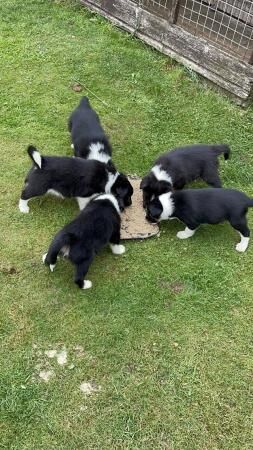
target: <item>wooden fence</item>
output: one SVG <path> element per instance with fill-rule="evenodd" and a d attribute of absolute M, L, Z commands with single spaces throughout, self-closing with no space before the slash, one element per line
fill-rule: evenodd
<path fill-rule="evenodd" d="M 253 0 L 247 0 L 114 0 L 80 0 L 86 7 L 103 15 L 117 25 L 130 32 L 149 44 L 199 73 L 231 94 L 235 101 L 243 105 L 247 104 L 253 95 Z"/>

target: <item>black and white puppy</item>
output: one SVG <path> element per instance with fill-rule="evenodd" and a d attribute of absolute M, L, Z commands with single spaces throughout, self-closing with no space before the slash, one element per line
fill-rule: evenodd
<path fill-rule="evenodd" d="M 79 215 L 70 223 L 57 233 L 50 246 L 48 252 L 43 257 L 43 262 L 49 266 L 52 272 L 56 264 L 58 253 L 68 257 L 71 262 L 75 265 L 75 274 L 74 281 L 80 288 L 85 289 L 91 288 L 92 281 L 84 279 L 86 275 L 94 257 L 103 247 L 109 243 L 114 254 L 120 255 L 125 252 L 125 247 L 120 244 L 120 230 L 121 222 L 119 205 L 115 197 L 110 194 L 102 194 L 93 199 Z"/>
<path fill-rule="evenodd" d="M 106 163 L 111 159 L 112 149 L 108 138 L 100 122 L 99 117 L 90 104 L 88 97 L 82 97 L 78 106 L 72 113 L 69 119 L 68 126 L 70 132 L 75 156 L 87 159 L 94 159 Z"/>
<path fill-rule="evenodd" d="M 165 193 L 153 199 L 149 204 L 147 210 L 147 219 L 152 222 L 177 218 L 186 225 L 185 230 L 177 233 L 177 238 L 184 239 L 192 237 L 200 224 L 217 224 L 226 221 L 230 223 L 233 228 L 239 232 L 241 240 L 236 246 L 236 250 L 240 252 L 245 252 L 249 244 L 250 232 L 247 223 L 246 215 L 249 207 L 253 207 L 253 200 L 243 193 L 233 189 L 228 189 L 218 188 L 216 189 L 207 188 L 203 189 L 189 189 Z"/>
<path fill-rule="evenodd" d="M 145 209 L 153 196 L 157 197 L 163 193 L 171 191 L 173 189 L 181 189 L 187 184 L 201 177 L 208 185 L 217 188 L 221 187 L 221 181 L 218 172 L 218 156 L 223 153 L 226 161 L 229 157 L 230 149 L 227 145 L 211 145 L 199 144 L 197 145 L 191 145 L 177 148 L 172 151 L 167 152 L 162 155 L 156 160 L 152 169 L 142 180 L 140 187 L 143 191 L 143 206 Z"/>
<path fill-rule="evenodd" d="M 85 160 L 80 158 L 68 157 L 42 156 L 35 147 L 29 146 L 27 150 L 34 164 L 27 176 L 25 180 L 25 185 L 19 201 L 19 208 L 21 212 L 25 213 L 29 212 L 28 202 L 31 198 L 40 196 L 47 193 L 52 194 L 61 198 L 68 198 L 72 197 L 76 198 L 80 209 L 83 209 L 94 195 L 101 193 L 111 193 L 116 196 L 121 211 L 126 207 L 131 205 L 131 199 L 133 192 L 133 188 L 125 174 L 117 172 L 110 160 L 108 164 L 93 160 Z"/>

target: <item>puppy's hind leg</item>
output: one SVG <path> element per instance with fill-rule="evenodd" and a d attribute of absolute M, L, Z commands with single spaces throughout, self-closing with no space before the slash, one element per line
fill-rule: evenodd
<path fill-rule="evenodd" d="M 215 188 L 220 188 L 222 187 L 222 183 L 218 173 L 218 169 L 216 165 L 214 165 L 205 169 L 203 174 L 202 177 L 205 182 L 210 186 L 214 187 Z"/>
<path fill-rule="evenodd" d="M 250 236 L 250 231 L 248 227 L 246 217 L 244 217 L 239 221 L 237 223 L 233 221 L 234 222 L 230 221 L 231 226 L 239 232 L 241 239 L 241 240 L 236 246 L 236 250 L 239 252 L 245 252 L 247 249 L 249 244 Z"/>
<path fill-rule="evenodd" d="M 21 197 L 19 201 L 19 208 L 20 212 L 25 213 L 29 213 L 29 208 L 28 203 L 30 199 L 35 197 L 40 196 L 46 193 L 46 189 L 42 186 L 35 186 L 31 185 L 27 182 L 21 194 Z"/>
<path fill-rule="evenodd" d="M 92 287 L 92 283 L 90 280 L 86 280 L 84 279 L 88 271 L 88 270 L 93 258 L 91 256 L 89 257 L 88 257 L 79 264 L 76 265 L 76 271 L 74 280 L 77 285 L 82 289 L 88 289 Z"/>
<path fill-rule="evenodd" d="M 69 243 L 68 239 L 63 235 L 56 235 L 56 236 L 51 244 L 47 253 L 43 255 L 42 260 L 44 264 L 49 265 L 51 272 L 53 272 L 56 264 L 58 254 L 64 246 L 68 245 Z"/>

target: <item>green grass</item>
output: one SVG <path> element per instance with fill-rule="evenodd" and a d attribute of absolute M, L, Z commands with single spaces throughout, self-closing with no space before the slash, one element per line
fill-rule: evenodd
<path fill-rule="evenodd" d="M 89 292 L 77 290 L 72 280 L 72 268 L 68 262 L 60 262 L 53 276 L 41 263 L 41 256 L 46 250 L 54 233 L 74 216 L 78 206 L 73 202 L 47 198 L 32 201 L 30 215 L 20 215 L 17 206 L 25 175 L 30 165 L 26 152 L 27 143 L 35 143 L 44 154 L 71 155 L 70 142 L 66 125 L 68 115 L 78 102 L 81 95 L 89 95 L 112 141 L 115 164 L 127 173 L 145 174 L 158 154 L 177 145 L 195 142 L 226 142 L 232 146 L 232 158 L 226 165 L 222 160 L 220 170 L 224 185 L 238 188 L 253 196 L 253 109 L 243 110 L 210 89 L 180 66 L 78 5 L 77 1 L 7 0 L 1 3 L 0 71 L 1 75 L 0 103 L 1 117 L 0 125 L 1 165 L 0 189 L 1 269 L 1 319 L 0 392 L 1 398 L 0 447 L 9 450 L 79 450 L 83 449 L 186 450 L 248 450 L 253 448 L 252 423 L 252 348 L 253 246 L 243 256 L 234 250 L 238 237 L 228 224 L 203 227 L 187 242 L 176 240 L 176 232 L 184 227 L 179 222 L 163 223 L 160 237 L 140 242 L 126 242 L 127 252 L 123 257 L 115 257 L 107 249 L 96 257 L 89 274 L 94 286 Z M 72 361 L 74 368 L 61 367 L 44 355 L 44 350 L 63 347 L 68 350 L 68 366 Z M 97 383 L 102 389 L 87 398 L 78 388 L 83 381 Z M 39 382 L 38 373 L 49 362 L 56 374 L 49 383 Z M 83 346 L 84 354 L 79 359 L 73 349 L 77 345 Z M 74 92 L 72 86 L 77 81 L 84 85 L 81 93 Z M 251 210 L 248 221 L 253 229 L 253 214 Z M 97 95 L 91 96 L 86 87 Z"/>

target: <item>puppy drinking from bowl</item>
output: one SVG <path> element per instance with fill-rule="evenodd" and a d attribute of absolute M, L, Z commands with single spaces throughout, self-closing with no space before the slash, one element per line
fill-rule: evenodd
<path fill-rule="evenodd" d="M 131 205 L 132 200 L 133 188 L 126 175 L 117 171 L 111 161 L 107 164 L 94 160 L 86 160 L 79 158 L 56 156 L 42 156 L 35 147 L 29 146 L 27 150 L 28 154 L 33 162 L 33 166 L 30 170 L 25 180 L 25 185 L 19 201 L 19 208 L 22 213 L 29 213 L 29 208 L 28 203 L 31 198 L 49 194 L 62 198 L 76 198 L 80 209 L 83 209 L 94 195 L 101 193 L 111 193 L 116 196 L 121 211 L 126 207 Z"/>
<path fill-rule="evenodd" d="M 177 237 L 181 239 L 187 239 L 194 235 L 198 227 L 202 224 L 216 224 L 228 221 L 233 228 L 239 233 L 241 240 L 236 246 L 237 252 L 245 252 L 248 246 L 250 237 L 250 231 L 248 227 L 246 215 L 249 207 L 253 207 L 253 200 L 243 193 L 233 189 L 227 189 L 219 188 L 215 189 L 209 188 L 203 189 L 189 189 L 165 193 L 153 199 L 148 205 L 146 218 L 152 222 L 159 222 L 162 220 L 168 220 L 176 218 L 183 222 L 186 226 L 185 230 L 177 232 Z"/>

